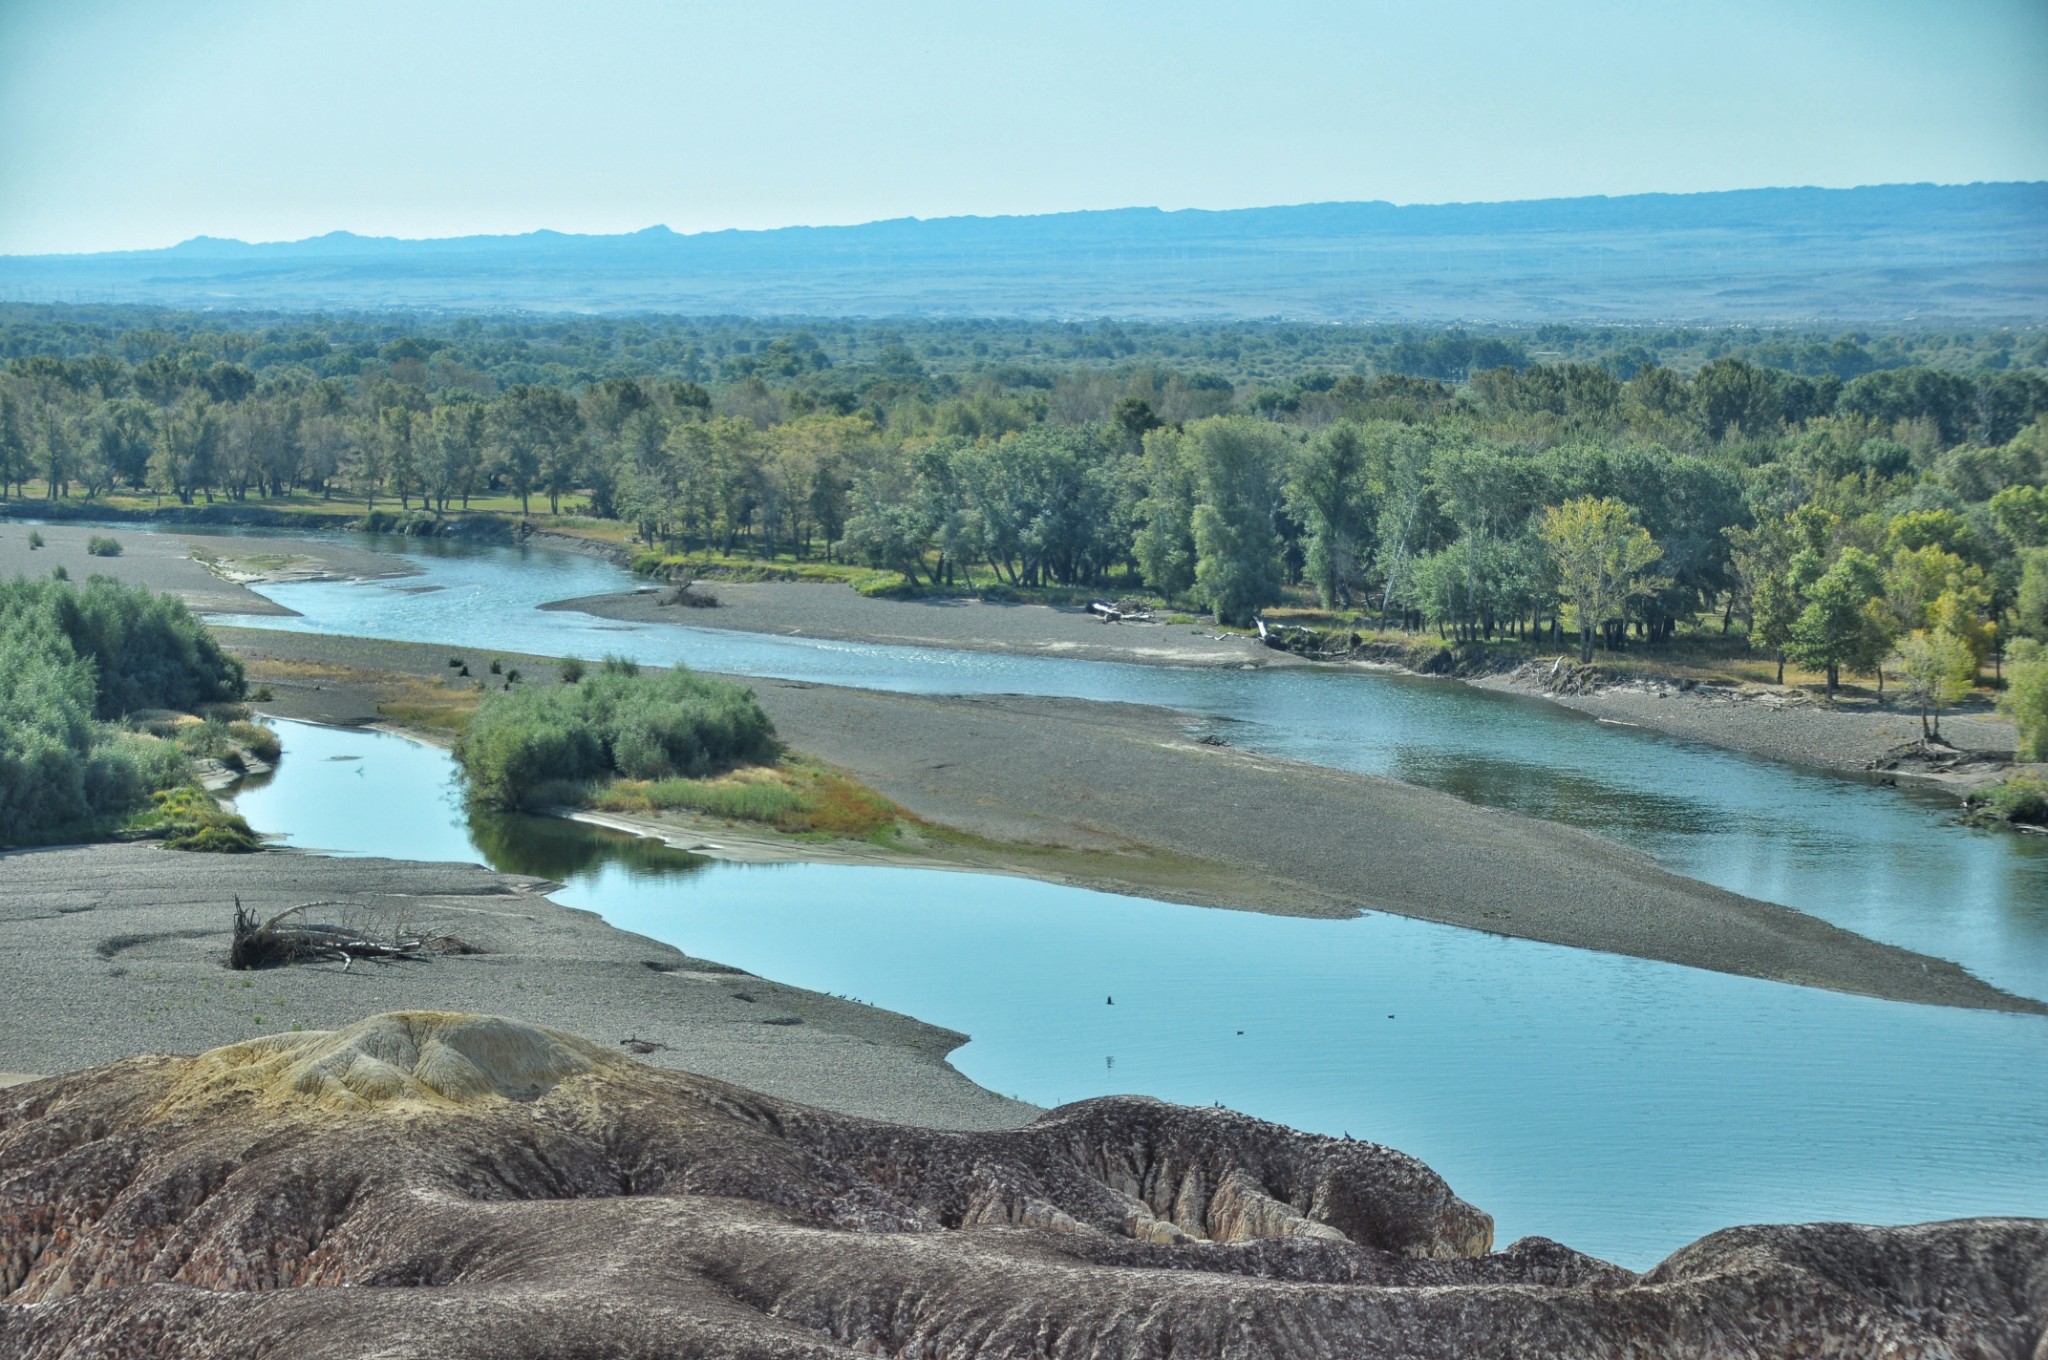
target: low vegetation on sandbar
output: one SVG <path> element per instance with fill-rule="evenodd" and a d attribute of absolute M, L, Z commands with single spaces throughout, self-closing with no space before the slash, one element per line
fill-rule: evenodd
<path fill-rule="evenodd" d="M 629 814 L 685 813 L 760 823 L 788 833 L 846 837 L 876 837 L 895 825 L 896 811 L 887 801 L 842 774 L 784 752 L 767 715 L 749 688 L 692 674 L 688 669 L 644 670 L 629 660 L 612 658 L 593 668 L 565 662 L 562 683 L 551 686 L 512 685 L 485 694 L 454 748 L 474 801 L 493 808 L 588 807 Z"/>
<path fill-rule="evenodd" d="M 176 598 L 95 576 L 81 586 L 55 578 L 0 583 L 0 847 L 129 834 L 162 836 L 172 848 L 253 850 L 257 840 L 240 818 L 224 812 L 197 786 L 198 761 L 236 768 L 250 757 L 275 758 L 275 738 L 243 718 L 244 673 Z"/>

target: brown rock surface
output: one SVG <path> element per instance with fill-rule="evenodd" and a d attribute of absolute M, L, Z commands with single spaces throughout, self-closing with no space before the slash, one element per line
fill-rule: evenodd
<path fill-rule="evenodd" d="M 1841 1226 L 1736 1229 L 1703 1239 L 1642 1277 L 1534 1238 L 1490 1254 L 1491 1223 L 1415 1159 L 1371 1144 L 1304 1135 L 1232 1113 L 1121 1097 L 1066 1106 L 1017 1131 L 949 1132 L 854 1119 L 639 1063 L 572 1036 L 488 1017 L 418 1012 L 374 1017 L 343 1031 L 279 1035 L 188 1058 L 142 1057 L 10 1089 L 0 1100 L 0 1356 L 403 1357 L 900 1355 L 926 1357 L 1723 1355 L 2041 1357 L 2048 1306 L 2048 1221 L 1978 1220 L 1891 1230 Z"/>

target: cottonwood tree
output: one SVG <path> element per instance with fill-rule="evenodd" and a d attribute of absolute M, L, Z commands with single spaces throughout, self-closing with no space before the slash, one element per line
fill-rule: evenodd
<path fill-rule="evenodd" d="M 1924 737 L 1939 738 L 1939 709 L 1960 702 L 1973 689 L 1977 663 L 1966 641 L 1945 629 L 1918 630 L 1901 639 L 1889 662 L 1908 701 L 1918 707 Z"/>
<path fill-rule="evenodd" d="M 1842 669 L 1866 671 L 1877 665 L 1888 649 L 1889 636 L 1877 611 L 1871 608 L 1883 589 L 1879 564 L 1865 551 L 1850 546 L 1805 590 L 1806 604 L 1790 627 L 1786 651 L 1795 662 L 1825 671 L 1828 701 L 1834 702 L 1838 689 Z"/>
<path fill-rule="evenodd" d="M 1481 626 L 1484 616 L 1480 593 L 1482 564 L 1494 560 L 1493 541 L 1527 522 L 1536 499 L 1532 494 L 1538 477 L 1526 456 L 1519 451 L 1496 449 L 1465 440 L 1440 447 L 1431 462 L 1430 479 L 1441 507 L 1461 531 L 1460 542 L 1466 545 L 1459 559 L 1465 569 L 1464 598 L 1455 618 L 1469 629 Z"/>
<path fill-rule="evenodd" d="M 1659 584 L 1650 571 L 1663 552 L 1645 528 L 1636 523 L 1628 506 L 1611 498 L 1583 497 L 1544 511 L 1540 535 L 1549 551 L 1561 598 L 1571 607 L 1581 634 L 1581 664 L 1592 662 L 1595 633 L 1604 624 L 1623 615 L 1629 602 L 1653 592 Z"/>
<path fill-rule="evenodd" d="M 1370 520 L 1370 501 L 1365 483 L 1365 449 L 1357 425 L 1340 421 L 1299 448 L 1286 490 L 1288 504 L 1307 529 L 1305 573 L 1314 583 L 1325 609 L 1351 603 L 1350 587 L 1356 575 L 1362 537 Z"/>
<path fill-rule="evenodd" d="M 1271 424 L 1242 417 L 1218 417 L 1190 426 L 1187 451 L 1196 476 L 1197 498 L 1191 525 L 1196 552 L 1195 589 L 1219 624 L 1246 625 L 1257 610 L 1281 598 L 1281 542 L 1273 521 L 1280 498 L 1276 474 L 1289 451 L 1289 436 Z"/>
<path fill-rule="evenodd" d="M 2014 629 L 2022 636 L 2048 643 L 2048 548 L 2030 549 L 2022 554 L 2018 584 L 2013 610 Z"/>
<path fill-rule="evenodd" d="M 575 471 L 580 467 L 582 420 L 576 401 L 557 388 L 522 383 L 509 389 L 493 407 L 491 424 L 497 439 L 500 470 L 513 493 L 520 497 L 522 516 L 530 513 L 530 497 L 535 490 L 546 488 L 558 512 L 560 495 L 573 484 Z"/>
<path fill-rule="evenodd" d="M 2022 761 L 2048 760 L 2048 647 L 2033 639 L 2022 639 L 2013 645 L 2008 655 L 2007 686 L 1998 703 L 1998 709 L 2015 723 L 2018 735 L 2016 758 Z"/>
<path fill-rule="evenodd" d="M 1428 474 L 1435 441 L 1428 430 L 1382 421 L 1365 431 L 1371 482 L 1377 503 L 1375 564 L 1381 576 L 1381 627 L 1386 627 L 1394 600 L 1404 598 L 1414 561 L 1426 545 L 1427 527 L 1436 513 Z"/>
<path fill-rule="evenodd" d="M 1197 491 L 1195 472 L 1185 450 L 1186 439 L 1179 431 L 1162 429 L 1144 435 L 1143 476 L 1147 492 L 1137 505 L 1138 525 L 1133 547 L 1145 584 L 1170 600 L 1193 587 L 1197 553 L 1191 525 Z"/>

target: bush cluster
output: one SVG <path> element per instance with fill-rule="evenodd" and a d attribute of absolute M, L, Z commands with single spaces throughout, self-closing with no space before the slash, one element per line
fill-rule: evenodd
<path fill-rule="evenodd" d="M 128 713 L 149 708 L 191 708 L 240 698 L 244 686 L 241 665 L 224 654 L 177 599 L 95 576 L 81 588 L 49 579 L 0 583 L 0 844 L 19 845 L 92 830 L 147 804 L 150 793 L 185 782 L 187 760 L 176 744 L 125 731 L 114 724 Z"/>
<path fill-rule="evenodd" d="M 471 797 L 489 807 L 514 808 L 548 800 L 555 786 L 620 777 L 649 780 L 702 777 L 736 765 L 772 759 L 777 752 L 773 725 L 749 689 L 696 676 L 685 669 L 643 673 L 632 663 L 610 658 L 578 684 L 493 691 L 483 700 L 454 751 L 467 780 Z"/>
<path fill-rule="evenodd" d="M 2022 774 L 2007 780 L 1991 790 L 1986 801 L 1989 811 L 1995 816 L 2009 822 L 2034 825 L 2048 825 L 2048 782 Z"/>

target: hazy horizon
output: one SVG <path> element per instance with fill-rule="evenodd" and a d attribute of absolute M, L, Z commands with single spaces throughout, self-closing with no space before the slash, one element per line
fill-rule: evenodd
<path fill-rule="evenodd" d="M 612 238 L 666 231 L 680 237 L 864 227 L 895 223 L 1029 219 L 1108 213 L 1212 214 L 1380 204 L 1397 208 L 1457 208 L 1572 201 L 1696 197 L 1708 195 L 1813 190 L 1845 192 L 1864 189 L 1963 188 L 1991 185 L 2048 184 L 2048 178 L 2004 181 L 1926 181 L 1838 185 L 1756 185 L 1720 190 L 1656 191 L 1628 194 L 1549 195 L 1526 198 L 1410 201 L 1379 199 L 1328 199 L 1288 203 L 1250 203 L 1208 207 L 1172 207 L 1133 203 L 1100 208 L 1048 209 L 1044 211 L 928 214 L 904 213 L 847 222 L 781 222 L 759 226 L 680 229 L 662 221 L 611 231 L 566 230 L 546 223 L 508 230 L 420 236 L 364 231 L 343 224 L 297 237 L 258 239 L 202 233 L 154 246 L 122 247 L 104 251 L 6 252 L 0 254 L 32 255 L 143 253 L 203 242 L 257 246 L 290 246 L 336 237 L 414 243 L 484 238 L 516 238 L 545 235 Z"/>
<path fill-rule="evenodd" d="M 1463 0 L 1430 10 L 1299 0 L 1265 6 L 1055 3 L 975 12 L 914 0 L 850 9 L 806 1 L 775 8 L 626 0 L 572 9 L 535 0 L 400 6 L 387 0 L 278 6 L 218 0 L 171 8 L 121 0 L 88 7 L 19 0 L 0 11 L 0 253 L 20 255 L 159 248 L 202 235 L 268 244 L 344 230 L 414 240 L 532 231 L 614 235 L 662 222 L 680 233 L 974 216 L 1030 216 L 1148 204 L 1166 211 L 1336 202 L 1477 203 L 1809 185 L 2030 182 L 2048 178 L 2048 7 L 2012 0 L 1948 9 L 1898 2 L 1653 8 L 1607 0 L 1541 13 L 1500 0 Z"/>

